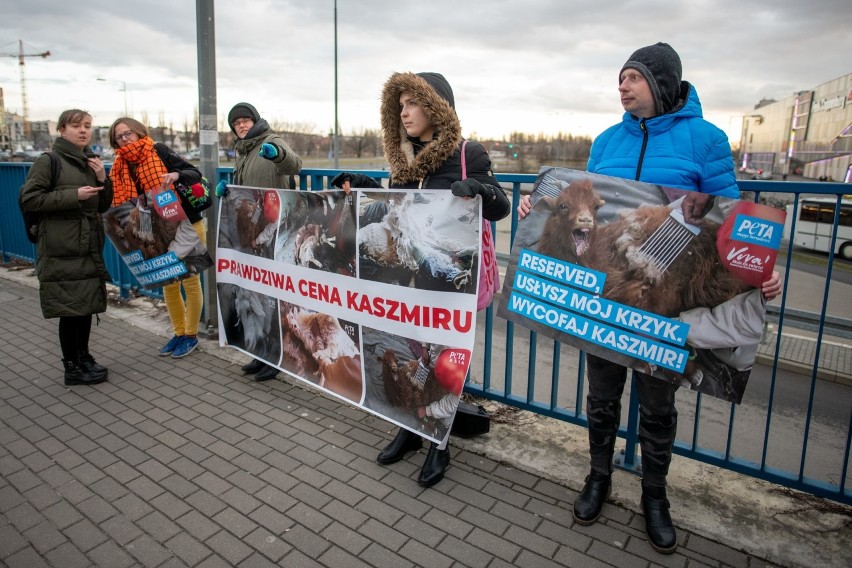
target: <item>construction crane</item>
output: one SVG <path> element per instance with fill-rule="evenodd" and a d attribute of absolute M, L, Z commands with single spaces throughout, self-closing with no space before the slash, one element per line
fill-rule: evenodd
<path fill-rule="evenodd" d="M 29 111 L 26 87 L 25 66 L 25 57 L 38 57 L 45 58 L 51 55 L 50 51 L 38 53 L 24 53 L 24 48 L 23 41 L 18 39 L 19 49 L 18 53 L 0 53 L 0 56 L 18 57 L 19 63 L 19 69 L 21 93 L 24 136 L 28 137 L 30 133 Z"/>

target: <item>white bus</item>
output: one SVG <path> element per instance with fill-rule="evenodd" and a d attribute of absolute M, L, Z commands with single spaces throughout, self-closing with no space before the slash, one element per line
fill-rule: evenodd
<path fill-rule="evenodd" d="M 784 237 L 792 241 L 796 245 L 809 249 L 828 253 L 831 242 L 837 200 L 833 197 L 804 197 L 799 200 L 798 210 L 794 211 L 794 204 L 789 204 L 786 208 L 787 214 L 784 231 Z M 852 200 L 843 198 L 841 202 L 841 207 L 834 253 L 845 260 L 852 260 Z M 790 230 L 794 216 L 796 220 L 795 234 L 791 236 Z"/>

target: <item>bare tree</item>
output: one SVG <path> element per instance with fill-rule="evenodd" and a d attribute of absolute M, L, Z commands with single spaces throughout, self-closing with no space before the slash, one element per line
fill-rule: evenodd
<path fill-rule="evenodd" d="M 377 150 L 379 147 L 380 135 L 377 130 L 362 128 L 363 129 L 354 131 L 349 135 L 344 137 L 343 141 L 345 147 L 351 150 L 357 158 L 362 158 L 366 153 L 370 152 L 374 157 L 377 156 Z"/>
<path fill-rule="evenodd" d="M 316 152 L 318 135 L 316 126 L 311 123 L 279 121 L 274 121 L 270 123 L 271 128 L 281 135 L 298 155 L 305 157 L 312 155 Z"/>

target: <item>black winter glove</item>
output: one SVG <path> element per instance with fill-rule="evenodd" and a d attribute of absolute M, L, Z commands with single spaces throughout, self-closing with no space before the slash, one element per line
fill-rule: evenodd
<path fill-rule="evenodd" d="M 451 190 L 454 195 L 461 197 L 474 197 L 477 195 L 481 195 L 484 202 L 494 198 L 494 189 L 483 184 L 473 178 L 467 178 L 463 180 L 456 181 L 451 184 Z"/>
<path fill-rule="evenodd" d="M 330 186 L 342 189 L 345 182 L 349 181 L 351 188 L 382 188 L 381 184 L 375 179 L 365 175 L 357 173 L 343 172 L 333 178 L 330 182 Z"/>

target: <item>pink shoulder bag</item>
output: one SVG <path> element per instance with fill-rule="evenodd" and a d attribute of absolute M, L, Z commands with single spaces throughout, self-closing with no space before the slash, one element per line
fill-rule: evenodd
<path fill-rule="evenodd" d="M 483 217 L 481 227 L 481 253 L 479 265 L 477 311 L 487 308 L 492 302 L 494 294 L 499 290 L 499 275 L 492 231 L 490 222 Z M 466 150 L 467 140 L 462 142 L 461 153 L 461 167 L 462 179 L 467 179 L 466 160 Z"/>

